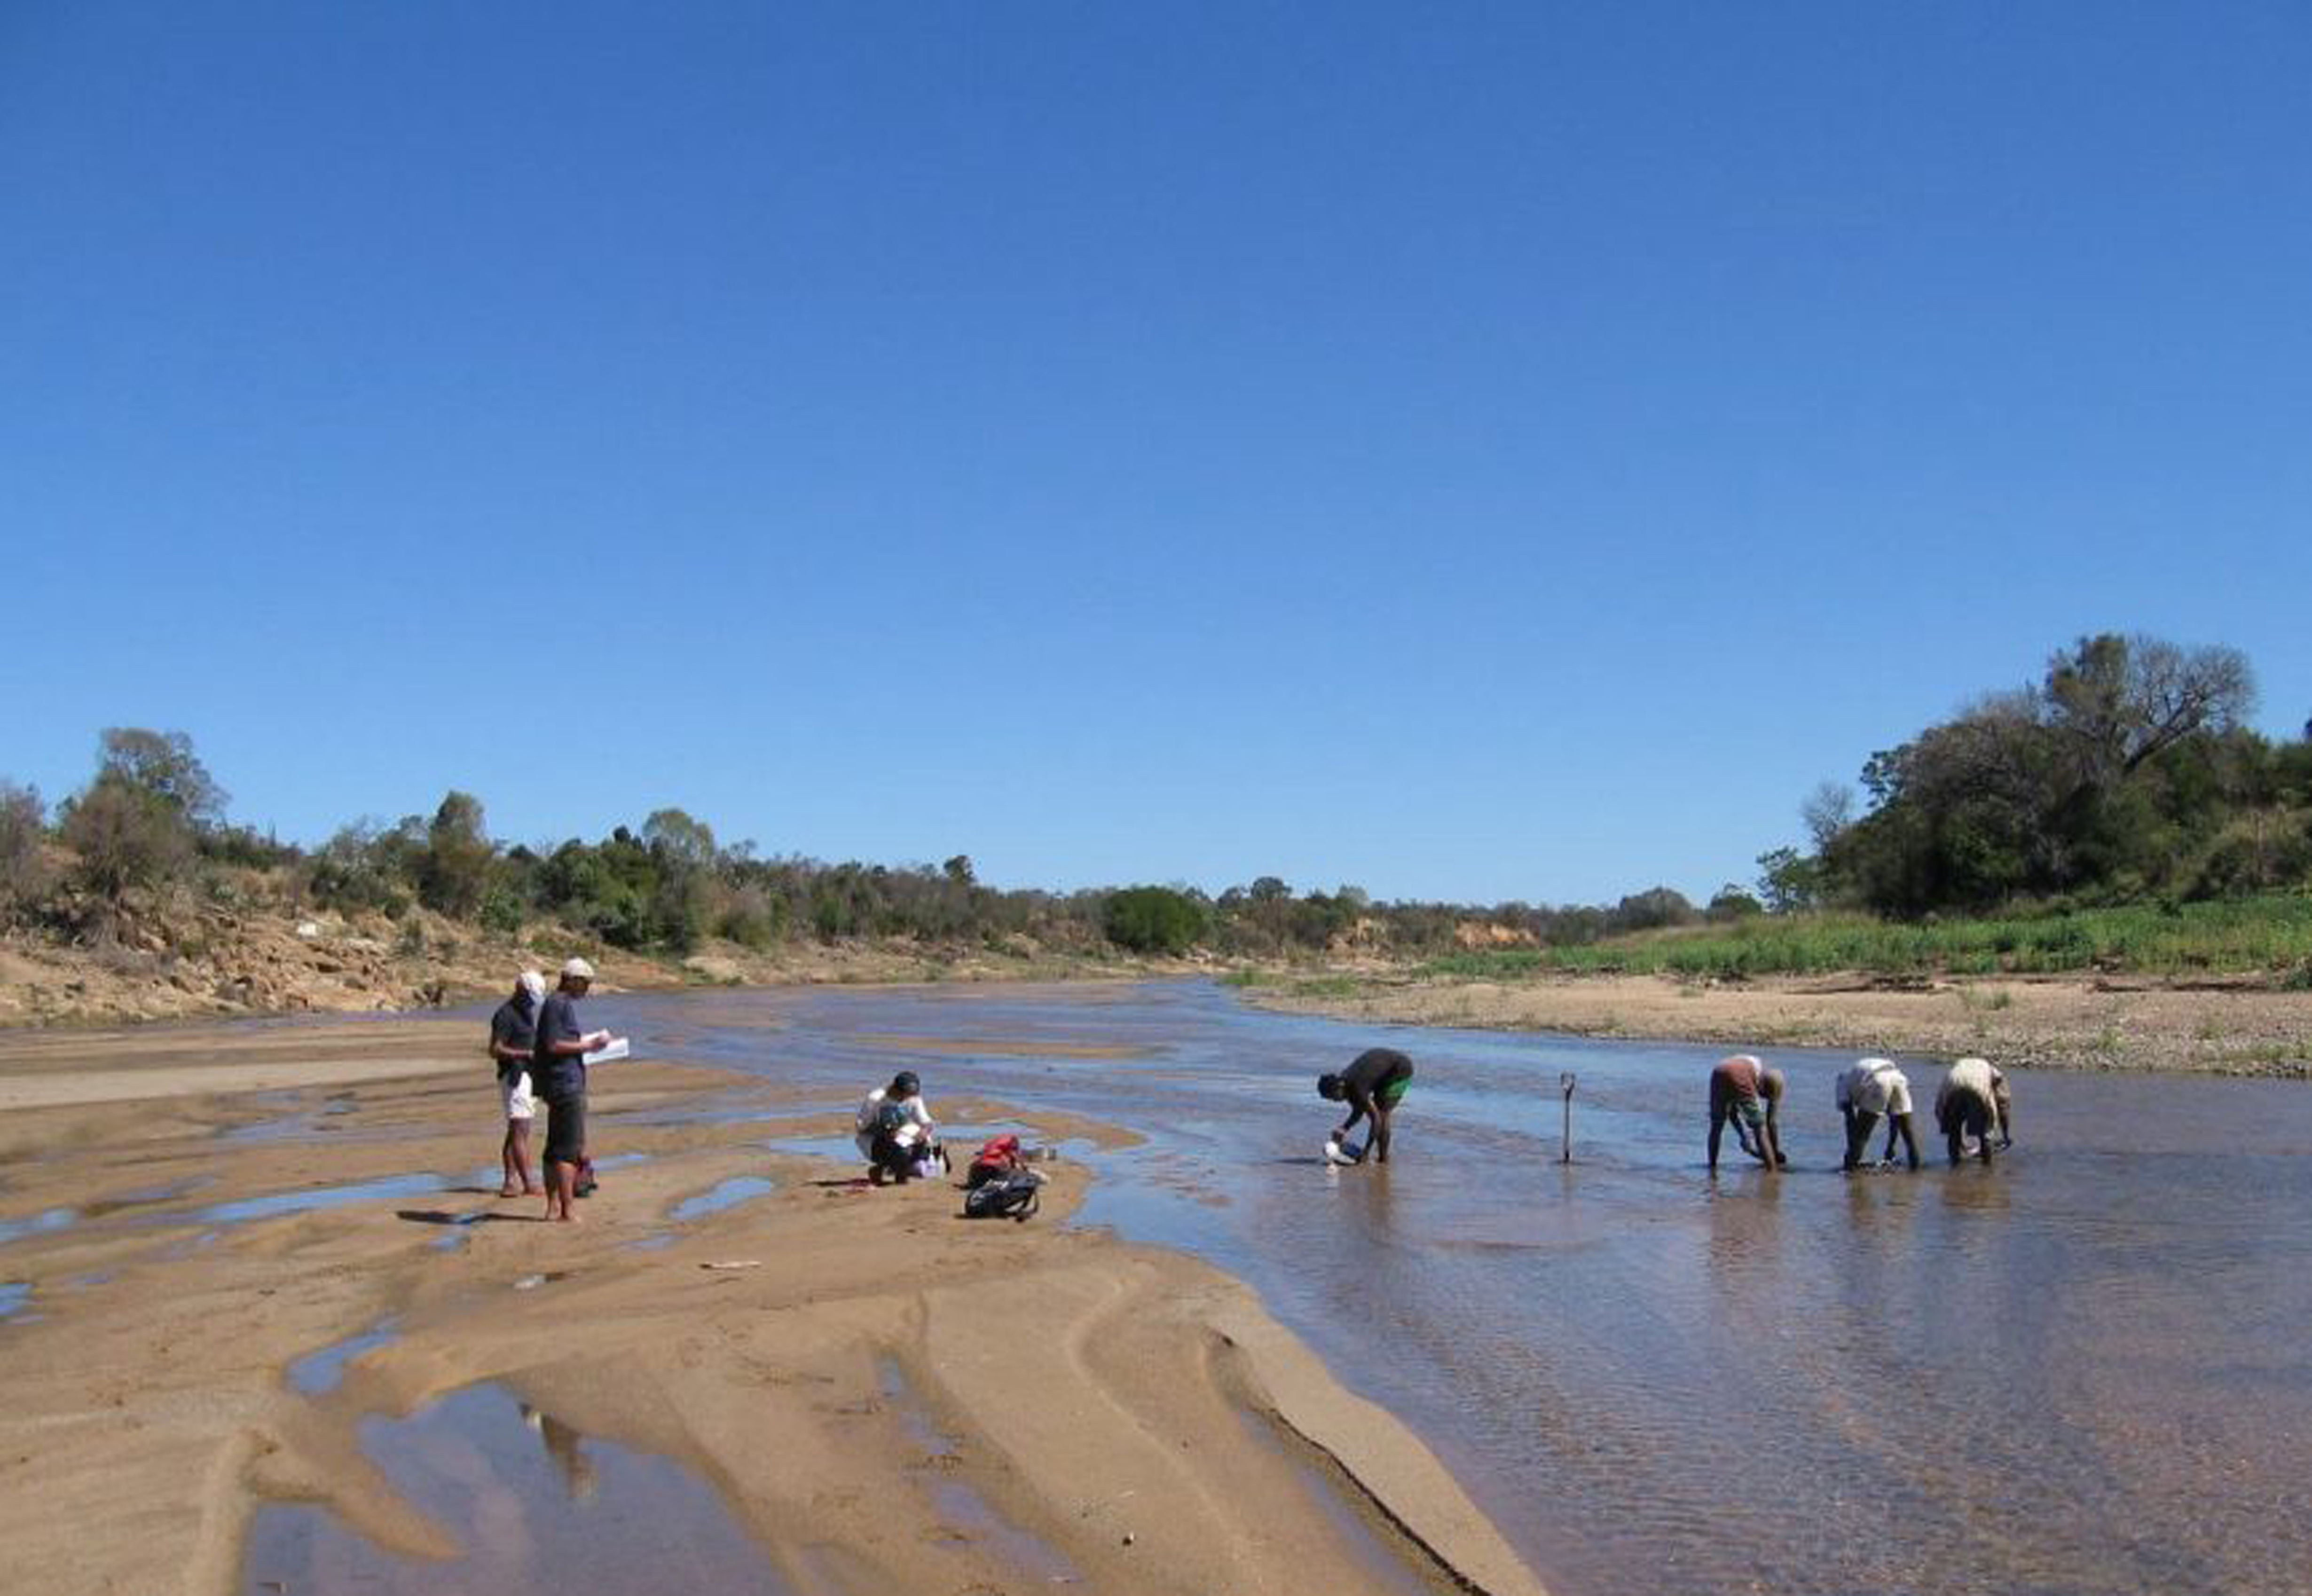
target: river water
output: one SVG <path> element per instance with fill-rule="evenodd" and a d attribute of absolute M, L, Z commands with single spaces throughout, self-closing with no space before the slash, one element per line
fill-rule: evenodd
<path fill-rule="evenodd" d="M 2312 1591 L 2312 1091 L 2292 1083 L 2014 1073 L 2018 1148 L 1992 1168 L 1946 1169 L 1932 1136 L 1927 1170 L 1842 1176 L 1832 1081 L 1843 1056 L 1769 1050 L 1791 1080 L 1784 1136 L 1794 1166 L 1776 1178 L 1735 1155 L 1713 1181 L 1703 1165 L 1706 1075 L 1716 1048 L 1360 1025 L 1260 1013 L 1209 983 L 1117 987 L 863 991 L 609 998 L 589 1006 L 647 1051 L 824 1087 L 833 1109 L 904 1066 L 922 1074 L 930 1103 L 967 1092 L 1072 1109 L 1141 1131 L 1143 1147 L 1087 1156 L 1101 1176 L 1080 1222 L 1195 1252 L 1243 1276 L 1345 1380 L 1420 1429 L 1538 1570 L 1564 1594 L 1666 1592 L 2165 1592 Z M 1314 1075 L 1378 1043 L 1411 1052 L 1419 1074 L 1398 1119 L 1393 1165 L 1331 1171 L 1318 1155 L 1338 1110 L 1314 1095 Z M 1559 1163 L 1560 1072 L 1577 1075 L 1573 1164 Z M 1940 1072 L 1905 1060 L 1925 1109 Z"/>

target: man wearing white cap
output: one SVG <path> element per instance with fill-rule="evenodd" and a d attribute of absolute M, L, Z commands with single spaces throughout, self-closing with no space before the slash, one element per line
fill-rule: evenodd
<path fill-rule="evenodd" d="M 545 994 L 545 978 L 535 970 L 520 974 L 512 995 L 492 1015 L 489 1050 L 494 1058 L 505 1126 L 501 1150 L 502 1173 L 501 1197 L 539 1195 L 540 1188 L 533 1173 L 529 1150 L 529 1136 L 536 1108 L 530 1071 L 535 1050 L 536 1030 Z"/>
<path fill-rule="evenodd" d="M 1921 1163 L 1912 1095 L 1905 1075 L 1889 1058 L 1866 1057 L 1850 1066 L 1836 1078 L 1836 1102 L 1845 1124 L 1846 1145 L 1842 1168 L 1850 1171 L 1859 1169 L 1865 1151 L 1881 1115 L 1890 1120 L 1885 1157 L 1890 1160 L 1898 1134 L 1906 1149 L 1909 1167 L 1916 1171 Z"/>
<path fill-rule="evenodd" d="M 563 965 L 558 990 L 546 998 L 539 1019 L 531 1073 L 534 1089 L 547 1105 L 548 1125 L 545 1149 L 547 1217 L 549 1221 L 576 1222 L 573 1203 L 585 1146 L 585 1065 L 582 1055 L 609 1042 L 608 1031 L 584 1032 L 579 1027 L 574 1004 L 587 995 L 595 973 L 588 960 L 574 957 Z"/>

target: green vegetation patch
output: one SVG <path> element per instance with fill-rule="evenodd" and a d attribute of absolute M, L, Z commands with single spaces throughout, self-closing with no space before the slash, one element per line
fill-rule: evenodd
<path fill-rule="evenodd" d="M 2054 974 L 2101 969 L 2173 975 L 2301 969 L 2312 957 L 2312 894 L 2278 894 L 2180 905 L 2144 904 L 2018 916 L 1902 924 L 1852 913 L 1749 917 L 1721 929 L 1621 939 L 1583 946 L 1465 952 L 1429 960 L 1421 973 L 1449 979 L 1511 979 L 1542 971 L 1662 974 L 1694 979 L 1860 971 L 1892 975 Z"/>

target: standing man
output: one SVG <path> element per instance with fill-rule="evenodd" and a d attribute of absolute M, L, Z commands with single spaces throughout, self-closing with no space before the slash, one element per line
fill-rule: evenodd
<path fill-rule="evenodd" d="M 545 999 L 537 1028 L 531 1073 L 534 1090 L 549 1109 L 545 1152 L 547 1219 L 557 1222 L 577 1222 L 573 1206 L 579 1168 L 585 1148 L 585 1065 L 582 1055 L 608 1042 L 608 1031 L 582 1032 L 574 1005 L 587 995 L 595 973 L 588 960 L 574 957 L 564 965 L 557 990 Z"/>
<path fill-rule="evenodd" d="M 1368 1151 L 1383 1165 L 1388 1161 L 1392 1114 L 1409 1087 L 1414 1072 L 1411 1058 L 1396 1049 L 1375 1048 L 1360 1054 L 1342 1074 L 1321 1074 L 1317 1085 L 1320 1097 L 1331 1101 L 1346 1101 L 1350 1106 L 1349 1117 L 1329 1136 L 1329 1144 L 1337 1150 L 1359 1119 L 1369 1118 L 1371 1125 L 1365 1149 L 1348 1161 L 1361 1163 Z"/>
<path fill-rule="evenodd" d="M 530 1070 L 533 1059 L 537 1026 L 545 993 L 544 977 L 536 971 L 524 971 L 519 976 L 512 995 L 492 1014 L 489 1051 L 495 1061 L 505 1128 L 501 1150 L 502 1173 L 501 1197 L 538 1196 L 541 1190 L 533 1174 L 529 1148 L 530 1131 L 536 1108 Z"/>
<path fill-rule="evenodd" d="M 1889 1120 L 1885 1158 L 1891 1160 L 1897 1135 L 1906 1147 L 1909 1167 L 1915 1171 L 1922 1163 L 1915 1131 L 1913 1100 L 1905 1074 L 1889 1059 L 1868 1057 L 1859 1060 L 1836 1077 L 1836 1102 L 1845 1124 L 1846 1143 L 1842 1169 L 1850 1171 L 1857 1170 L 1881 1115 Z"/>
<path fill-rule="evenodd" d="M 1708 1167 L 1712 1173 L 1716 1172 L 1723 1130 L 1729 1119 L 1735 1121 L 1738 1144 L 1771 1171 L 1788 1163 L 1779 1144 L 1778 1110 L 1783 1085 L 1781 1072 L 1767 1070 L 1756 1056 L 1744 1054 L 1723 1058 L 1712 1068 L 1709 1088 Z"/>
<path fill-rule="evenodd" d="M 1939 1128 L 1945 1136 L 1950 1163 L 1955 1169 L 1968 1153 L 1975 1153 L 1986 1166 L 1993 1161 L 1990 1130 L 1996 1122 L 2001 1149 L 2011 1147 L 2011 1102 L 2005 1075 L 1985 1059 L 1971 1057 L 1959 1059 L 1949 1069 L 1937 1096 L 1936 1108 Z"/>

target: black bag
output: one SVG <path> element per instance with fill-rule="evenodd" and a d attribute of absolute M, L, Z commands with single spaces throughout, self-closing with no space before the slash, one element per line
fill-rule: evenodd
<path fill-rule="evenodd" d="M 969 1190 L 965 1197 L 964 1216 L 970 1218 L 1007 1217 L 1022 1222 L 1039 1208 L 1041 1179 L 1033 1172 L 1022 1170 L 988 1179 Z"/>

